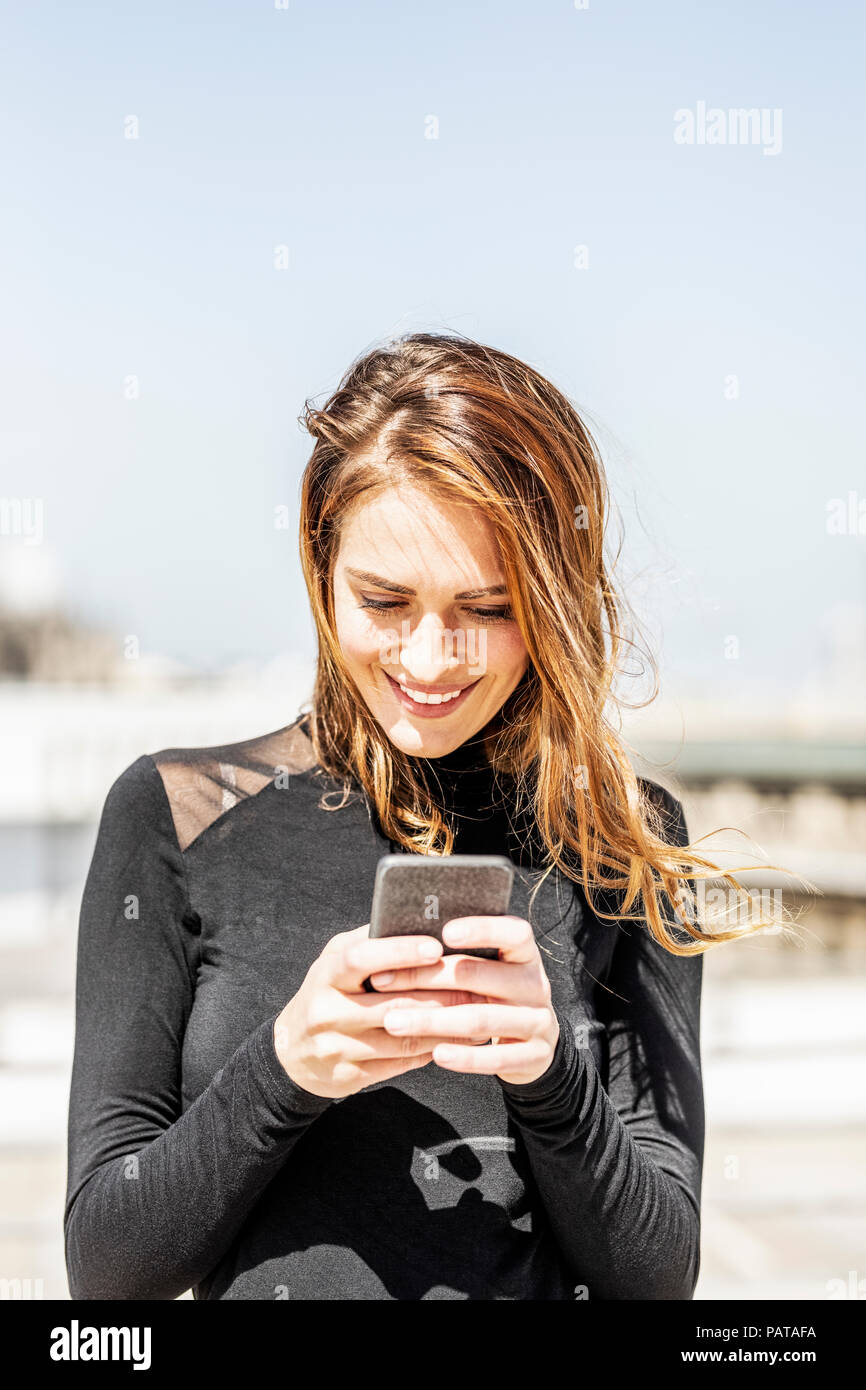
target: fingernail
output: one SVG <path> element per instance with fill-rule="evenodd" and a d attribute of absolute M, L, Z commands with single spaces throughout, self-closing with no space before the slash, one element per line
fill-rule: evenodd
<path fill-rule="evenodd" d="M 449 943 L 457 943 L 465 941 L 469 935 L 468 931 L 465 927 L 450 923 L 444 930 L 446 931 Z"/>
<path fill-rule="evenodd" d="M 390 971 L 372 975 L 371 982 L 374 986 L 384 986 L 391 982 L 394 978 L 394 972 Z"/>
<path fill-rule="evenodd" d="M 438 943 L 432 940 L 428 940 L 421 943 L 419 947 L 419 952 L 422 957 L 431 959 L 439 956 L 440 952 Z"/>

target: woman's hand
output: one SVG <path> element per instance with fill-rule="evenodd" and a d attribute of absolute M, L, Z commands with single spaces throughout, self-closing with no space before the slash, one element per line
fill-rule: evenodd
<path fill-rule="evenodd" d="M 433 1059 L 432 1047 L 451 1036 L 428 1032 L 423 1038 L 394 1036 L 383 1028 L 383 1016 L 396 1003 L 411 1009 L 423 1003 L 426 1020 L 447 1006 L 465 1004 L 474 996 L 459 988 L 406 989 L 385 999 L 375 992 L 364 992 L 363 981 L 375 971 L 405 971 L 409 972 L 441 957 L 442 945 L 426 934 L 369 940 L 369 924 L 333 936 L 313 963 L 302 985 L 274 1022 L 274 1044 L 279 1061 L 292 1080 L 311 1093 L 328 1098 L 346 1097 L 369 1085 L 426 1065 Z"/>
<path fill-rule="evenodd" d="M 502 1081 L 521 1085 L 540 1078 L 551 1064 L 559 1036 L 559 1023 L 551 1004 L 551 987 L 529 922 L 512 916 L 477 916 L 452 919 L 442 927 L 444 944 L 452 948 L 499 947 L 499 961 L 463 955 L 443 956 L 432 964 L 411 965 L 388 974 L 374 973 L 370 982 L 382 992 L 417 990 L 468 991 L 476 997 L 469 1002 L 427 1009 L 415 1007 L 405 1011 L 405 1027 L 397 1028 L 398 999 L 384 1015 L 384 1026 L 390 1035 L 431 1047 L 433 1062 L 449 1070 L 497 1075 Z M 461 1046 L 449 1040 L 493 1039 L 491 1047 L 479 1048 L 466 1041 Z M 449 1041 L 439 1042 L 444 1033 Z"/>

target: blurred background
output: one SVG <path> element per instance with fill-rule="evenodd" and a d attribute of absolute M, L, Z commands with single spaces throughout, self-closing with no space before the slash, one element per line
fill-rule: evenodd
<path fill-rule="evenodd" d="M 707 1118 L 701 1299 L 866 1297 L 866 484 L 862 463 L 862 297 L 864 13 L 854 2 L 610 3 L 291 3 L 46 3 L 6 9 L 2 78 L 0 484 L 0 1282 L 4 1297 L 68 1298 L 62 1244 L 66 1114 L 73 1041 L 76 919 L 101 807 L 112 780 L 143 752 L 247 738 L 290 723 L 311 693 L 314 640 L 297 555 L 298 487 L 310 442 L 296 424 L 306 397 L 320 403 L 355 356 L 399 332 L 459 331 L 530 361 L 570 396 L 599 440 L 624 541 L 618 572 L 660 666 L 660 696 L 623 722 L 636 761 L 683 797 L 693 838 L 723 825 L 743 828 L 770 858 L 813 882 L 819 895 L 803 895 L 795 879 L 754 872 L 753 887 L 779 890 L 801 925 L 797 942 L 769 933 L 707 954 L 702 1022 Z M 621 693 L 638 700 L 647 684 L 638 671 Z"/>

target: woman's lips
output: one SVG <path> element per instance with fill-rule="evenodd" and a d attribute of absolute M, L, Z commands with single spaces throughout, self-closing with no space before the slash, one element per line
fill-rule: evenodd
<path fill-rule="evenodd" d="M 427 718 L 443 718 L 461 706 L 481 678 L 466 686 L 457 697 L 438 704 L 423 704 L 415 701 L 404 693 L 397 682 L 387 672 L 383 672 L 402 707 L 418 717 Z"/>

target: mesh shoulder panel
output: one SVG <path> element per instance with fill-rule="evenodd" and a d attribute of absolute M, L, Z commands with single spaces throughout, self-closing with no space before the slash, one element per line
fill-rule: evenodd
<path fill-rule="evenodd" d="M 312 744 L 306 731 L 306 715 L 289 725 L 267 734 L 240 742 L 203 748 L 166 748 L 152 755 L 164 783 L 180 847 L 183 851 L 217 819 L 244 799 L 255 795 L 278 776 L 306 771 L 316 765 Z"/>

